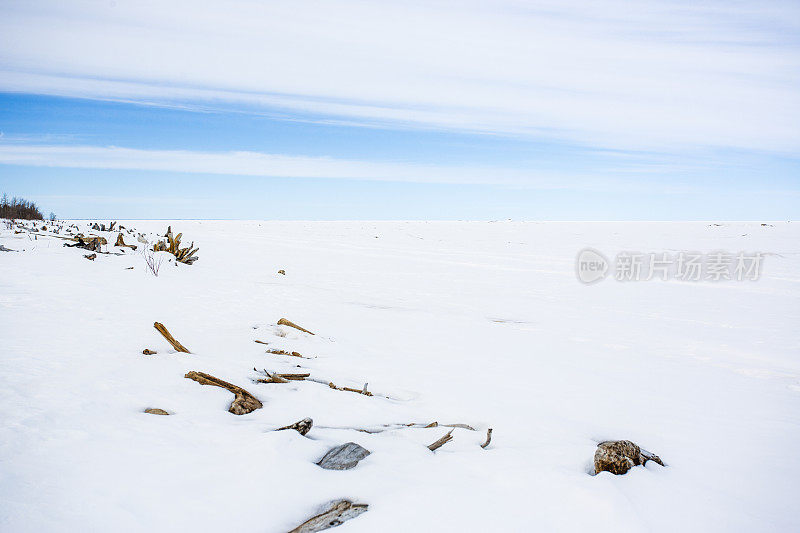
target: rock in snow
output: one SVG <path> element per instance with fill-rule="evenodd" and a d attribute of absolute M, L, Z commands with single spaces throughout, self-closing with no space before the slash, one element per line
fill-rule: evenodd
<path fill-rule="evenodd" d="M 633 442 L 626 440 L 618 441 L 607 441 L 599 443 L 594 457 L 595 473 L 606 471 L 619 475 L 627 473 L 633 466 L 644 465 L 648 460 L 652 460 L 658 464 L 664 466 L 662 460 L 657 456 L 641 448 Z"/>
<path fill-rule="evenodd" d="M 347 443 L 330 449 L 325 455 L 317 464 L 324 469 L 341 470 L 350 469 L 356 466 L 358 462 L 368 456 L 371 452 L 357 444 L 352 442 Z"/>

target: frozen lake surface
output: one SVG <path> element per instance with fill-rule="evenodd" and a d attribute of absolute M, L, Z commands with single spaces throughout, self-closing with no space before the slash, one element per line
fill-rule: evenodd
<path fill-rule="evenodd" d="M 799 531 L 800 479 L 800 225 L 791 223 L 555 222 L 323 222 L 123 221 L 124 226 L 162 236 L 168 225 L 201 248 L 194 266 L 163 263 L 158 278 L 149 273 L 139 251 L 84 260 L 84 250 L 62 247 L 63 240 L 0 230 L 0 244 L 14 251 L 0 253 L 0 530 L 11 532 L 80 531 L 205 531 L 286 532 L 313 515 L 327 501 L 344 498 L 369 505 L 369 511 L 343 524 L 338 531 Z M 575 278 L 575 255 L 590 246 L 611 259 L 621 252 L 763 252 L 759 281 L 617 281 L 611 277 L 591 286 Z M 622 476 L 589 473 L 598 441 L 627 438 L 660 455 L 667 467 L 649 463 Z M 189 370 L 208 373 L 247 389 L 264 407 L 241 417 L 227 412 L 233 394 L 183 378 Z M 331 447 L 353 441 L 372 452 L 352 470 L 324 470 L 315 464 Z M 455 428 L 452 440 L 433 453 L 427 447 L 450 428 L 399 427 L 371 434 L 355 430 L 432 421 L 468 424 L 477 431 Z M 321 382 L 258 383 L 253 367 L 271 372 L 307 372 Z M 152 327 L 161 321 L 192 354 L 176 353 Z M 309 434 L 273 430 L 307 417 L 315 422 Z M 367 381 L 372 397 L 329 388 L 325 382 L 360 390 Z M 313 336 L 276 323 L 282 316 L 314 332 Z M 265 353 L 267 349 L 297 351 L 310 359 Z M 166 409 L 172 416 L 144 414 L 149 407 Z M 493 428 L 493 444 L 482 450 L 488 426 Z"/>

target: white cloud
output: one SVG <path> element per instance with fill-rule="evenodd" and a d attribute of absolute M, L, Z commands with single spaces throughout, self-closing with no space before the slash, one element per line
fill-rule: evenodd
<path fill-rule="evenodd" d="M 800 24 L 798 3 L 705 2 L 701 4 L 665 1 L 615 2 L 513 1 L 479 2 L 275 1 L 267 2 L 153 1 L 79 2 L 6 0 L 0 8 L 0 90 L 127 100 L 143 103 L 194 105 L 261 111 L 279 109 L 364 123 L 529 136 L 618 149 L 682 149 L 707 146 L 787 152 L 800 150 L 800 56 L 796 37 Z"/>
<path fill-rule="evenodd" d="M 492 184 L 526 188 L 552 189 L 613 190 L 644 190 L 670 192 L 686 190 L 684 186 L 672 183 L 646 182 L 641 175 L 647 173 L 640 169 L 635 172 L 640 176 L 619 178 L 613 176 L 624 172 L 615 161 L 612 168 L 593 169 L 591 174 L 578 172 L 525 170 L 505 168 L 465 166 L 427 165 L 405 162 L 380 162 L 242 151 L 212 152 L 181 150 L 148 150 L 109 146 L 52 145 L 8 143 L 0 145 L 0 164 L 26 166 L 118 170 L 134 170 L 241 176 L 344 179 L 428 183 L 471 184 Z"/>

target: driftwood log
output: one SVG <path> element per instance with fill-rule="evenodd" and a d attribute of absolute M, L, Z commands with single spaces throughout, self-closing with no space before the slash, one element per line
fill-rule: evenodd
<path fill-rule="evenodd" d="M 291 327 L 312 335 L 316 335 L 314 333 L 290 321 L 285 318 L 281 318 L 277 323 L 279 325 L 283 325 Z"/>
<path fill-rule="evenodd" d="M 455 429 L 451 429 L 448 433 L 427 447 L 432 451 L 434 451 L 453 439 L 452 435 L 451 435 L 454 430 Z"/>
<path fill-rule="evenodd" d="M 312 533 L 321 531 L 341 525 L 345 521 L 356 517 L 368 510 L 368 504 L 357 504 L 347 500 L 340 500 L 329 503 L 326 507 L 326 510 L 308 520 L 288 533 Z"/>
<path fill-rule="evenodd" d="M 263 407 L 263 404 L 254 396 L 244 389 L 208 374 L 202 372 L 190 371 L 184 377 L 196 381 L 202 385 L 212 385 L 227 389 L 235 395 L 235 399 L 231 404 L 228 411 L 236 415 L 241 415 L 246 414 Z"/>
<path fill-rule="evenodd" d="M 173 337 L 164 325 L 158 322 L 154 322 L 154 327 L 173 347 L 177 352 L 192 353 Z"/>

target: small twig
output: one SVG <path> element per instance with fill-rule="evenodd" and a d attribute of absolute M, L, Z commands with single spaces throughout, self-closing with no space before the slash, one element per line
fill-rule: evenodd
<path fill-rule="evenodd" d="M 451 429 L 448 433 L 433 443 L 428 446 L 429 450 L 434 451 L 453 439 L 452 435 L 451 435 L 454 430 L 455 429 Z"/>
<path fill-rule="evenodd" d="M 484 449 L 487 448 L 491 442 L 492 434 L 492 428 L 488 428 L 486 441 L 480 446 Z"/>
<path fill-rule="evenodd" d="M 158 322 L 154 322 L 154 327 L 173 347 L 177 352 L 192 353 L 173 337 L 164 325 Z"/>

